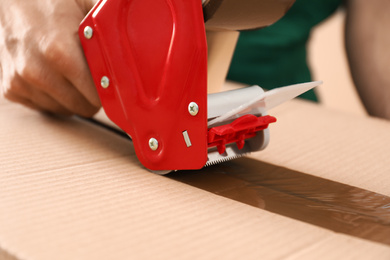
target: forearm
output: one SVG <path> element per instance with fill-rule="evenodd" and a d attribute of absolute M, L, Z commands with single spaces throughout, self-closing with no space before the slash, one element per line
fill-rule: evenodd
<path fill-rule="evenodd" d="M 363 0 L 348 0 L 347 5 L 346 36 L 346 48 L 352 77 L 361 98 L 369 114 L 375 116 L 390 119 L 390 35 L 388 31 L 390 27 L 390 1 L 386 0 L 375 0 L 371 1 Z"/>

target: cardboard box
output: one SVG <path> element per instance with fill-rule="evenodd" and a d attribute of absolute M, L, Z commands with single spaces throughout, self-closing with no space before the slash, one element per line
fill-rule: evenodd
<path fill-rule="evenodd" d="M 390 259 L 390 121 L 342 114 L 305 101 L 292 101 L 270 112 L 279 119 L 277 123 L 271 126 L 271 144 L 266 150 L 234 161 L 196 171 L 178 172 L 160 176 L 149 172 L 138 162 L 130 141 L 124 135 L 103 125 L 80 119 L 47 116 L 1 100 L 0 105 L 0 259 L 14 260 L 47 259 Z M 226 32 L 208 32 L 209 58 L 209 91 L 217 92 L 224 80 L 238 33 Z M 269 14 L 264 20 L 265 26 L 283 14 L 280 10 Z M 290 6 L 292 1 L 270 1 L 265 7 Z M 219 18 L 231 14 L 222 12 L 208 22 L 209 28 L 215 26 Z M 236 88 L 238 84 L 230 84 L 224 88 Z M 111 124 L 101 114 L 99 120 Z M 223 1 L 226 6 L 235 1 Z"/>
<path fill-rule="evenodd" d="M 0 101 L 0 157 L 0 259 L 282 259 L 390 259 L 390 206 L 390 122 L 382 120 L 341 114 L 304 101 L 292 101 L 270 112 L 279 119 L 271 128 L 271 142 L 268 148 L 247 158 L 193 172 L 179 172 L 166 176 L 160 176 L 149 172 L 140 165 L 128 139 L 105 128 L 80 119 L 45 116 L 17 105 Z"/>

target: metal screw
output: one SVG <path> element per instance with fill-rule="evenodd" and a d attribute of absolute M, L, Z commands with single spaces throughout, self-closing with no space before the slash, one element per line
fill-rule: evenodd
<path fill-rule="evenodd" d="M 191 102 L 188 107 L 188 110 L 189 112 L 192 116 L 196 116 L 197 115 L 199 111 L 199 107 L 198 106 L 195 102 Z"/>
<path fill-rule="evenodd" d="M 107 88 L 109 87 L 110 83 L 110 81 L 108 77 L 104 76 L 101 78 L 101 86 L 106 89 Z"/>
<path fill-rule="evenodd" d="M 151 138 L 149 141 L 149 146 L 152 151 L 156 151 L 157 150 L 159 146 L 158 142 L 155 138 Z"/>
<path fill-rule="evenodd" d="M 91 39 L 93 35 L 93 30 L 90 26 L 86 26 L 84 29 L 84 35 L 86 39 Z"/>

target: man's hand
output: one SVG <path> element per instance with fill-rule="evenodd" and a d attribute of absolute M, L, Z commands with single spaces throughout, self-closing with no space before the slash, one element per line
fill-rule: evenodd
<path fill-rule="evenodd" d="M 1 0 L 0 5 L 0 66 L 1 93 L 8 99 L 38 110 L 67 115 L 76 114 L 89 117 L 96 113 L 101 105 L 87 64 L 84 57 L 78 37 L 78 25 L 97 0 Z"/>

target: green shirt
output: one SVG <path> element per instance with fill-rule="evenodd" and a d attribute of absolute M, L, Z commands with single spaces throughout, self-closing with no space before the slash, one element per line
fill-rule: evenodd
<path fill-rule="evenodd" d="M 267 89 L 303 82 L 311 81 L 311 76 L 307 61 L 306 45 L 309 38 L 311 29 L 316 25 L 331 15 L 341 4 L 343 0 L 297 0 L 292 7 L 283 18 L 274 24 L 261 30 L 241 32 L 237 45 L 228 76 L 228 79 L 253 85 L 259 85 Z M 314 91 L 310 91 L 300 96 L 312 100 L 317 100 Z"/>

